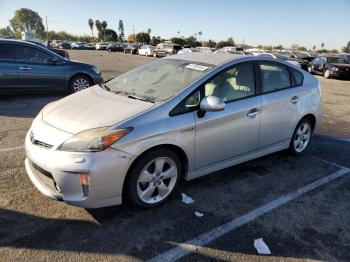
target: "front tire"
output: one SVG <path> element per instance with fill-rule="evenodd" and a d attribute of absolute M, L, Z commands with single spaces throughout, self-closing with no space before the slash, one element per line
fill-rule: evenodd
<path fill-rule="evenodd" d="M 175 191 L 180 181 L 182 170 L 182 165 L 178 156 L 173 152 L 165 148 L 161 148 L 147 153 L 139 158 L 135 164 L 128 173 L 128 177 L 126 183 L 126 187 L 127 199 L 133 204 L 139 207 L 146 208 L 152 208 L 161 205 L 168 200 Z"/>
<path fill-rule="evenodd" d="M 302 154 L 306 149 L 310 142 L 313 130 L 311 122 L 309 119 L 303 119 L 298 123 L 297 127 L 296 127 L 291 140 L 289 149 L 292 154 L 297 155 Z"/>
<path fill-rule="evenodd" d="M 77 75 L 71 79 L 69 89 L 70 93 L 75 93 L 85 89 L 91 86 L 92 86 L 92 82 L 90 78 L 88 76 L 84 75 Z"/>
<path fill-rule="evenodd" d="M 312 66 L 310 64 L 307 69 L 307 71 L 311 74 L 313 74 Z"/>
<path fill-rule="evenodd" d="M 326 79 L 330 79 L 331 77 L 331 73 L 329 69 L 328 69 L 324 72 L 324 76 Z"/>

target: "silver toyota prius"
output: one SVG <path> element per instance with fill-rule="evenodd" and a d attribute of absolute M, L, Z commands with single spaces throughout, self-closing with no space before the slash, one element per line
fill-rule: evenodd
<path fill-rule="evenodd" d="M 288 149 L 295 154 L 301 154 L 307 148 L 313 132 L 318 125 L 322 114 L 320 85 L 316 78 L 292 64 L 283 61 L 265 57 L 202 53 L 189 53 L 171 56 L 148 63 L 119 76 L 104 84 L 94 86 L 45 106 L 34 120 L 25 140 L 26 156 L 25 165 L 28 175 L 35 186 L 46 196 L 73 205 L 90 208 L 115 205 L 128 201 L 140 207 L 155 207 L 165 202 L 175 191 L 181 180 L 189 180 L 250 160 L 281 150 Z"/>

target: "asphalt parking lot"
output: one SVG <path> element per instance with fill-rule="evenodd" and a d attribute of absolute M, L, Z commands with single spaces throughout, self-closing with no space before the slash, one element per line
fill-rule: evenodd
<path fill-rule="evenodd" d="M 56 260 L 78 260 L 99 261 L 146 260 L 154 258 L 163 261 L 177 258 L 184 261 L 292 261 L 307 260 L 349 261 L 350 223 L 350 81 L 328 80 L 319 77 L 322 88 L 324 118 L 305 155 L 296 157 L 281 152 L 239 165 L 199 179 L 181 184 L 177 193 L 168 203 L 156 209 L 142 210 L 125 205 L 91 210 L 73 207 L 46 198 L 31 184 L 24 170 L 25 153 L 23 147 L 25 135 L 33 119 L 43 106 L 62 97 L 57 95 L 23 96 L 0 97 L 0 219 L 0 260 L 12 261 L 25 260 L 39 261 Z M 71 58 L 95 64 L 101 67 L 105 80 L 153 59 L 123 54 L 92 51 L 71 51 Z M 263 238 L 271 251 L 271 256 L 259 256 L 253 245 L 256 238 Z M 194 203 L 187 205 L 181 201 L 181 192 L 193 198 Z M 195 211 L 203 213 L 203 217 L 194 216 Z"/>

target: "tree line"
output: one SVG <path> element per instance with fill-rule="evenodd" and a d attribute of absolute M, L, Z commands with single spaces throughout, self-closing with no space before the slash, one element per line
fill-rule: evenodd
<path fill-rule="evenodd" d="M 167 39 L 163 39 L 159 36 L 151 36 L 151 29 L 135 34 L 130 34 L 127 38 L 125 37 L 123 20 L 119 20 L 117 32 L 109 27 L 106 21 L 94 20 L 92 18 L 88 19 L 88 25 L 91 32 L 91 36 L 84 35 L 84 36 L 73 35 L 64 31 L 57 32 L 45 30 L 43 20 L 36 11 L 26 8 L 22 8 L 15 11 L 14 17 L 9 21 L 14 33 L 15 38 L 21 38 L 21 31 L 33 31 L 35 37 L 50 40 L 65 40 L 87 42 L 94 42 L 101 41 L 110 42 L 114 41 L 125 42 L 126 40 L 129 42 L 136 42 L 156 45 L 167 40 L 182 46 L 192 46 L 190 47 L 203 46 L 213 48 L 221 48 L 225 46 L 235 46 L 236 44 L 232 37 L 231 37 L 226 40 L 216 42 L 216 41 L 210 39 L 207 41 L 201 41 L 202 31 L 200 31 L 189 37 L 180 36 L 180 31 L 177 31 L 178 36 Z M 274 46 L 270 45 L 265 46 L 259 45 L 257 47 L 265 50 L 284 49 L 282 45 L 278 45 Z M 330 51 L 335 53 L 339 51 L 335 49 L 331 50 L 325 49 L 325 44 L 321 43 L 320 48 L 316 51 L 325 52 Z M 293 44 L 291 47 L 292 50 L 305 51 L 308 49 L 297 44 Z M 340 50 L 343 52 L 350 53 L 350 41 Z M 0 35 L 7 35 L 7 28 L 0 28 Z M 316 50 L 316 45 L 314 45 L 311 50 Z M 244 45 L 243 48 L 249 48 L 249 45 Z M 93 34 L 96 27 L 97 35 Z"/>

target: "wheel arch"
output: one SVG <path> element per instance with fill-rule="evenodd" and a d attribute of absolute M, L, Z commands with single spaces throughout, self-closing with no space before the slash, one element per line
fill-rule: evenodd
<path fill-rule="evenodd" d="M 311 113 L 308 113 L 306 114 L 302 117 L 301 117 L 296 126 L 302 121 L 306 119 L 310 120 L 310 121 L 312 125 L 312 130 L 313 132 L 316 126 L 316 122 L 317 120 L 315 115 Z"/>
<path fill-rule="evenodd" d="M 127 180 L 130 174 L 130 172 L 133 168 L 139 159 L 146 154 L 151 151 L 156 150 L 161 148 L 165 148 L 175 153 L 179 158 L 183 167 L 182 173 L 180 178 L 184 178 L 184 177 L 188 170 L 189 162 L 188 157 L 184 150 L 180 147 L 176 145 L 172 144 L 161 144 L 150 147 L 137 156 L 133 161 L 129 167 L 123 182 L 123 199 L 126 193 L 126 186 Z"/>
<path fill-rule="evenodd" d="M 80 73 L 76 73 L 71 76 L 68 82 L 68 89 L 69 93 L 71 91 L 70 89 L 72 81 L 74 78 L 81 75 L 82 76 L 84 76 L 88 77 L 92 84 L 93 86 L 94 82 L 90 75 L 86 73 L 82 72 L 78 72 Z"/>

